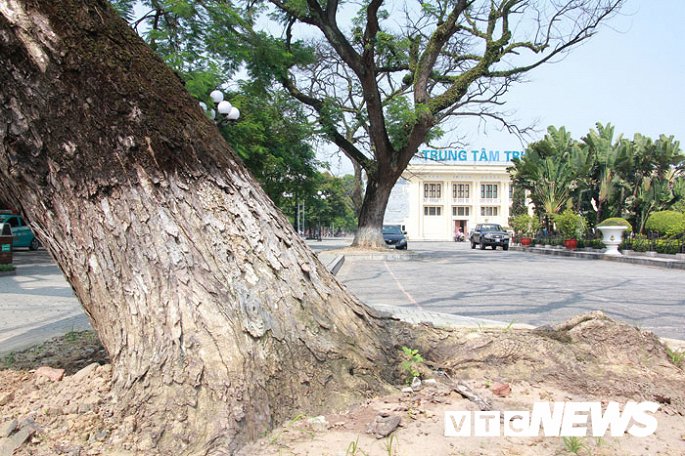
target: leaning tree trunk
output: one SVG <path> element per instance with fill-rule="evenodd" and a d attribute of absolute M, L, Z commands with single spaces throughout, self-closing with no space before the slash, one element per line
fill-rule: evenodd
<path fill-rule="evenodd" d="M 229 453 L 297 411 L 314 411 L 347 403 L 384 390 L 391 375 L 393 349 L 386 320 L 373 317 L 369 310 L 349 296 L 318 262 L 236 158 L 179 80 L 115 14 L 106 1 L 3 0 L 0 4 L 0 195 L 21 209 L 70 282 L 114 364 L 114 384 L 122 411 L 132 416 L 138 452 L 149 454 L 154 447 L 163 454 L 207 453 L 219 448 Z M 377 229 L 390 189 L 380 188 L 369 191 L 380 203 L 364 216 Z"/>

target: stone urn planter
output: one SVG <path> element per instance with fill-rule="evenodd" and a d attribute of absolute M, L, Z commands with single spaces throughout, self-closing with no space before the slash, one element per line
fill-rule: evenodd
<path fill-rule="evenodd" d="M 623 233 L 627 228 L 624 226 L 599 226 L 597 227 L 602 233 L 603 237 L 602 241 L 606 247 L 605 255 L 621 255 L 621 253 L 617 250 L 622 241 Z"/>

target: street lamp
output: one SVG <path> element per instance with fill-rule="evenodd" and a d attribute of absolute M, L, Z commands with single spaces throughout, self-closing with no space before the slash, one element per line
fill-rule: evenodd
<path fill-rule="evenodd" d="M 216 107 L 216 110 L 208 108 L 206 104 L 202 102 L 199 103 L 202 108 L 206 113 L 219 127 L 225 125 L 231 121 L 235 121 L 239 119 L 240 115 L 240 111 L 229 102 L 224 99 L 224 94 L 219 90 L 215 90 L 210 93 L 210 97 Z"/>

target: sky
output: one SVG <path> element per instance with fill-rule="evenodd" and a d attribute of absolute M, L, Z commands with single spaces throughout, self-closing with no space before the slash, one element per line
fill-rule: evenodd
<path fill-rule="evenodd" d="M 681 142 L 681 148 L 685 148 L 685 41 L 680 30 L 685 19 L 685 0 L 629 0 L 619 14 L 600 29 L 598 34 L 557 62 L 539 67 L 528 74 L 527 82 L 515 85 L 507 95 L 505 111 L 513 111 L 511 118 L 521 125 L 536 125 L 536 132 L 529 138 L 531 142 L 542 138 L 548 125 L 563 126 L 578 139 L 586 134 L 597 122 L 614 124 L 616 133 L 631 138 L 637 132 L 656 139 L 661 134 L 671 135 Z M 460 125 L 453 135 L 449 134 L 435 145 L 448 144 L 459 137 L 466 137 L 466 148 L 481 148 L 501 150 L 519 150 L 524 146 L 517 137 L 500 131 L 494 122 L 484 127 L 475 123 Z M 336 156 L 329 150 L 321 149 L 320 158 L 330 161 L 332 171 L 336 174 L 350 173 L 352 169 L 346 158 Z"/>

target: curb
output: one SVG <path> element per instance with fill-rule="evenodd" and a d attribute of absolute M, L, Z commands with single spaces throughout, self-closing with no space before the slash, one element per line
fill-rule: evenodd
<path fill-rule="evenodd" d="M 350 258 L 348 260 L 355 261 L 359 260 L 364 261 L 412 261 L 423 257 L 423 254 L 410 251 L 411 252 L 395 253 L 385 253 L 379 252 L 379 253 L 349 254 L 343 255 Z"/>
<path fill-rule="evenodd" d="M 516 251 L 555 256 L 572 257 L 590 260 L 600 260 L 631 264 L 653 266 L 671 269 L 678 269 L 685 270 L 685 261 L 674 259 L 667 259 L 656 257 L 638 257 L 622 255 L 618 256 L 614 255 L 607 255 L 597 252 L 571 251 L 560 249 L 533 247 L 510 246 L 510 250 Z"/>
<path fill-rule="evenodd" d="M 8 271 L 0 272 L 0 277 L 11 276 L 15 276 L 16 274 L 16 269 L 12 271 Z"/>
<path fill-rule="evenodd" d="M 337 255 L 332 261 L 327 264 L 327 268 L 335 277 L 343 265 L 345 261 L 345 256 L 343 255 Z"/>

